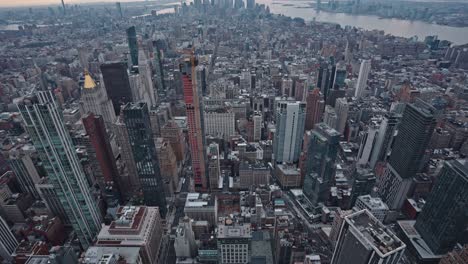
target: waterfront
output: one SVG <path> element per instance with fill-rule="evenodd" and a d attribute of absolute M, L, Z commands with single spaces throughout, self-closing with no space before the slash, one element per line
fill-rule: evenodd
<path fill-rule="evenodd" d="M 423 40 L 427 35 L 438 35 L 440 39 L 445 39 L 459 45 L 468 43 L 468 27 L 454 27 L 431 24 L 425 22 L 395 19 L 382 19 L 376 16 L 366 15 L 353 15 L 341 13 L 333 13 L 321 11 L 318 12 L 314 9 L 307 6 L 314 1 L 295 1 L 261 0 L 257 0 L 257 3 L 265 4 L 269 6 L 272 13 L 281 14 L 293 17 L 299 17 L 309 21 L 315 19 L 316 21 L 334 23 L 344 26 L 348 25 L 369 30 L 382 30 L 387 34 L 404 37 L 412 37 L 417 36 L 419 40 Z"/>

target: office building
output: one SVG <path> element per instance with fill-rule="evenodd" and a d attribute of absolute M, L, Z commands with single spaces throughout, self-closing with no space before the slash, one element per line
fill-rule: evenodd
<path fill-rule="evenodd" d="M 162 217 L 164 218 L 167 210 L 166 205 L 166 201 L 163 189 L 163 182 L 158 161 L 157 154 L 152 135 L 150 120 L 147 103 L 129 103 L 122 108 L 123 119 L 128 132 L 128 136 L 136 166 L 137 173 L 146 206 L 158 206 Z"/>
<path fill-rule="evenodd" d="M 467 220 L 468 196 L 468 164 L 466 160 L 452 160 L 445 162 L 444 166 L 437 178 L 436 183 L 432 191 L 416 221 L 415 227 L 423 239 L 434 253 L 439 254 L 444 254 L 451 250 L 457 242 L 461 243 L 466 242 L 466 229 L 468 224 Z"/>
<path fill-rule="evenodd" d="M 364 195 L 371 194 L 371 193 L 376 182 L 376 177 L 372 169 L 365 167 L 357 167 L 355 172 L 354 174 L 351 192 L 350 203 L 351 206 L 355 206 L 354 205 L 358 197 Z"/>
<path fill-rule="evenodd" d="M 153 64 L 155 69 L 155 74 L 154 78 L 156 87 L 157 94 L 161 93 L 166 92 L 166 86 L 164 80 L 164 76 L 163 65 L 161 57 L 161 53 L 157 45 L 154 48 L 153 56 L 154 58 Z"/>
<path fill-rule="evenodd" d="M 207 152 L 208 165 L 209 183 L 210 188 L 212 191 L 220 189 L 219 188 L 219 183 L 222 182 L 221 175 L 220 158 L 219 145 L 216 143 L 212 142 L 208 147 Z"/>
<path fill-rule="evenodd" d="M 306 101 L 307 105 L 305 126 L 305 130 L 311 130 L 314 128 L 315 124 L 321 122 L 322 117 L 325 106 L 325 102 L 323 96 L 318 88 L 314 88 L 316 89 L 310 90 L 308 92 Z"/>
<path fill-rule="evenodd" d="M 218 205 L 217 200 L 215 195 L 208 194 L 204 193 L 205 194 L 195 193 L 188 193 L 184 209 L 184 212 L 186 216 L 196 221 L 207 221 L 210 228 L 215 226 L 217 222 L 217 211 Z"/>
<path fill-rule="evenodd" d="M 179 182 L 177 163 L 176 157 L 170 144 L 166 139 L 160 138 L 155 138 L 155 145 L 157 153 L 160 170 L 164 185 L 164 192 L 167 197 L 172 197 L 178 186 Z"/>
<path fill-rule="evenodd" d="M 343 135 L 347 121 L 349 108 L 349 105 L 346 98 L 340 98 L 336 99 L 335 107 L 335 111 L 337 116 L 337 125 L 336 130 Z"/>
<path fill-rule="evenodd" d="M 152 77 L 152 72 L 150 62 L 147 58 L 145 51 L 141 48 L 138 53 L 138 69 L 139 77 L 141 78 L 142 86 L 139 87 L 140 92 L 139 93 L 141 97 L 139 98 L 134 98 L 135 101 L 139 101 L 143 100 L 147 101 L 148 106 L 151 107 L 156 106 L 158 99 L 158 93 L 153 84 Z"/>
<path fill-rule="evenodd" d="M 363 97 L 365 93 L 367 86 L 368 77 L 371 69 L 371 61 L 369 60 L 363 60 L 360 67 L 358 79 L 356 85 L 354 97 L 359 98 Z"/>
<path fill-rule="evenodd" d="M 180 162 L 184 162 L 185 160 L 186 144 L 186 140 L 182 130 L 177 124 L 174 120 L 169 120 L 161 129 L 161 137 L 168 140 L 170 143 L 176 157 L 178 163 Z"/>
<path fill-rule="evenodd" d="M 218 223 L 217 237 L 218 241 L 218 256 L 220 264 L 245 264 L 250 263 L 251 259 L 252 245 L 252 232 L 251 227 L 249 223 L 243 223 L 243 224 L 235 222 L 235 219 L 226 218 L 220 223 Z"/>
<path fill-rule="evenodd" d="M 402 241 L 379 221 L 367 210 L 363 210 L 351 214 L 345 217 L 341 228 L 331 262 L 333 264 L 342 264 L 355 263 L 366 264 L 377 263 L 398 264 L 404 253 L 406 246 Z"/>
<path fill-rule="evenodd" d="M 252 137 L 254 142 L 257 142 L 261 140 L 262 136 L 263 118 L 262 114 L 258 112 L 254 112 L 253 117 L 252 115 L 253 129 L 253 137 Z"/>
<path fill-rule="evenodd" d="M 370 160 L 370 167 L 374 168 L 376 164 L 380 161 L 384 162 L 388 160 L 389 156 L 390 156 L 396 134 L 397 126 L 401 117 L 400 115 L 390 112 L 384 116 L 380 125 L 375 144 Z"/>
<path fill-rule="evenodd" d="M 127 35 L 127 39 L 129 48 L 132 65 L 136 66 L 137 65 L 139 64 L 138 55 L 138 44 L 137 39 L 136 30 L 135 26 L 130 26 L 126 31 Z"/>
<path fill-rule="evenodd" d="M 422 158 L 423 157 L 431 137 L 436 124 L 435 113 L 435 109 L 431 106 L 420 100 L 417 103 L 406 105 L 401 122 L 398 129 L 398 134 L 393 147 L 389 162 L 400 175 L 404 178 L 413 177 L 418 172 Z"/>
<path fill-rule="evenodd" d="M 420 169 L 422 160 L 429 142 L 436 123 L 434 115 L 435 109 L 431 106 L 420 100 L 415 103 L 406 105 L 401 122 L 398 129 L 398 135 L 395 140 L 391 155 L 383 176 L 378 183 L 379 192 L 384 202 L 392 209 L 400 209 L 411 187 L 412 179 Z"/>
<path fill-rule="evenodd" d="M 276 130 L 275 137 L 273 142 L 274 156 L 276 163 L 298 163 L 301 149 L 302 139 L 304 133 L 306 112 L 306 104 L 303 102 L 295 101 L 279 100 L 275 102 L 276 104 Z"/>
<path fill-rule="evenodd" d="M 121 248 L 136 247 L 140 248 L 140 255 L 143 263 L 154 264 L 162 263 L 160 259 L 160 251 L 164 232 L 162 222 L 158 207 L 134 206 L 119 207 L 117 211 L 117 219 L 109 225 L 103 225 L 97 237 L 96 247 L 117 247 Z"/>
<path fill-rule="evenodd" d="M 236 134 L 235 127 L 235 113 L 231 109 L 227 108 L 223 108 L 221 109 L 217 109 L 213 111 L 205 109 L 204 115 L 205 129 L 205 134 L 207 135 L 218 136 L 228 141 L 230 137 Z"/>
<path fill-rule="evenodd" d="M 93 173 L 100 188 L 103 194 L 113 200 L 120 200 L 121 196 L 120 191 L 120 185 L 119 181 L 120 177 L 110 143 L 108 134 L 105 128 L 103 117 L 94 115 L 92 112 L 82 117 L 82 122 L 91 145 L 88 150 L 88 154 L 90 155 L 90 162 L 94 164 L 94 169 Z"/>
<path fill-rule="evenodd" d="M 275 172 L 275 176 L 279 183 L 281 187 L 286 189 L 293 188 L 297 188 L 301 186 L 302 180 L 301 174 L 299 169 L 298 169 L 296 165 L 290 164 L 276 164 Z"/>
<path fill-rule="evenodd" d="M 183 257 L 188 258 L 192 258 L 196 256 L 197 250 L 197 246 L 194 233 L 192 229 L 192 221 L 189 217 L 184 217 L 182 221 L 179 224 L 176 230 L 176 235 L 174 241 L 174 247 L 176 256 L 179 258 Z"/>
<path fill-rule="evenodd" d="M 329 105 L 327 105 L 326 104 L 323 118 L 323 122 L 333 129 L 337 130 L 338 126 L 338 116 L 334 108 Z"/>
<path fill-rule="evenodd" d="M 123 115 L 120 115 L 114 125 L 114 131 L 116 134 L 116 140 L 119 147 L 120 153 L 120 160 L 121 166 L 120 177 L 121 193 L 124 198 L 130 198 L 136 191 L 140 189 L 140 182 L 138 176 L 135 160 L 133 153 L 128 131 L 123 119 Z"/>
<path fill-rule="evenodd" d="M 383 223 L 389 211 L 388 207 L 381 199 L 377 197 L 373 197 L 369 195 L 362 195 L 364 196 L 359 196 L 356 201 L 355 208 L 359 210 L 358 211 L 366 209 L 376 218 L 381 222 Z"/>
<path fill-rule="evenodd" d="M 328 198 L 331 185 L 334 177 L 335 169 L 335 162 L 339 146 L 340 133 L 323 122 L 315 125 L 315 127 L 310 138 L 305 176 L 303 190 L 305 194 L 313 204 L 326 201 Z"/>
<path fill-rule="evenodd" d="M 19 243 L 7 224 L 5 220 L 0 216 L 0 257 L 4 259 L 6 261 L 11 260 L 11 256 L 15 250 Z"/>
<path fill-rule="evenodd" d="M 208 186 L 206 171 L 206 163 L 204 137 L 205 133 L 204 128 L 203 108 L 200 101 L 201 96 L 201 92 L 197 83 L 195 74 L 196 60 L 193 56 L 190 60 L 185 60 L 181 67 L 182 78 L 184 91 L 184 97 L 188 127 L 188 139 L 190 147 L 195 187 L 202 190 L 207 190 Z"/>
<path fill-rule="evenodd" d="M 116 119 L 115 112 L 113 106 L 112 101 L 109 99 L 102 80 L 99 84 L 96 84 L 90 74 L 86 71 L 84 75 L 84 82 L 81 91 L 80 106 L 83 114 L 93 113 L 93 114 L 102 116 L 103 119 L 106 125 L 106 128 L 111 129 L 112 125 Z"/>
<path fill-rule="evenodd" d="M 131 247 L 116 247 L 108 246 L 110 247 L 93 246 L 88 249 L 80 260 L 80 264 L 115 264 L 119 263 L 130 264 L 137 264 L 144 263 L 140 255 L 140 247 L 135 246 Z"/>
<path fill-rule="evenodd" d="M 55 188 L 56 193 L 72 225 L 74 231 L 78 237 L 83 247 L 87 248 L 93 240 L 99 229 L 101 221 L 101 217 L 95 201 L 90 192 L 90 189 L 86 181 L 86 177 L 72 143 L 71 138 L 63 122 L 63 118 L 60 110 L 51 92 L 44 91 L 38 92 L 36 96 L 24 99 L 18 106 L 24 121 L 25 127 L 31 138 L 47 173 L 48 180 Z"/>
<path fill-rule="evenodd" d="M 24 145 L 20 144 L 11 149 L 8 153 L 8 163 L 15 175 L 20 187 L 21 192 L 31 194 L 34 199 L 40 199 L 40 196 L 35 186 L 40 180 L 40 176 L 37 169 L 35 165 L 35 161 L 38 155 L 35 150 L 34 146 L 28 144 Z"/>
<path fill-rule="evenodd" d="M 259 163 L 250 164 L 246 162 L 244 162 L 239 165 L 239 169 L 240 189 L 248 189 L 259 186 L 263 185 L 264 186 L 269 185 L 270 173 L 270 169 L 263 164 Z"/>
<path fill-rule="evenodd" d="M 111 100 L 116 116 L 120 113 L 121 106 L 133 100 L 132 92 L 129 80 L 128 72 L 127 68 L 127 64 L 123 62 L 108 62 L 110 63 L 105 63 L 100 66 L 101 71 L 104 83 L 108 96 Z"/>
<path fill-rule="evenodd" d="M 357 164 L 362 165 L 368 165 L 372 156 L 375 151 L 379 151 L 376 148 L 376 142 L 378 138 L 379 128 L 379 124 L 371 122 L 372 123 L 367 126 L 367 131 L 361 131 L 360 134 L 361 140 L 360 147 L 357 158 Z"/>

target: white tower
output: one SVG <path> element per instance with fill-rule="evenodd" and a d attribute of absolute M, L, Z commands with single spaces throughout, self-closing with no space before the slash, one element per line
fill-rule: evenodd
<path fill-rule="evenodd" d="M 364 91 L 367 86 L 367 82 L 368 78 L 371 68 L 371 61 L 369 60 L 363 60 L 361 63 L 359 74 L 356 86 L 355 93 L 354 97 L 359 98 L 363 96 Z"/>

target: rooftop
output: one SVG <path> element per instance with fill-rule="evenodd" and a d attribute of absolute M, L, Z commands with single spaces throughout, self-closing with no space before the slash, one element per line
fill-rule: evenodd
<path fill-rule="evenodd" d="M 403 250 L 406 246 L 399 238 L 388 229 L 367 210 L 363 210 L 352 214 L 345 217 L 346 222 L 359 233 L 356 234 L 361 241 L 369 245 L 382 257 L 391 254 L 396 251 Z"/>
<path fill-rule="evenodd" d="M 387 205 L 381 200 L 381 198 L 376 197 L 372 197 L 369 195 L 358 196 L 358 200 L 361 200 L 366 206 L 368 208 L 372 210 L 387 210 L 389 209 Z"/>
<path fill-rule="evenodd" d="M 185 205 L 186 209 L 188 207 L 201 207 L 214 206 L 214 196 L 211 195 L 206 193 L 188 193 Z"/>

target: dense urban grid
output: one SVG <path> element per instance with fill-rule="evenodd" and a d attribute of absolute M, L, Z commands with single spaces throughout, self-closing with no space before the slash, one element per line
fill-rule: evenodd
<path fill-rule="evenodd" d="M 460 264 L 468 262 L 468 46 L 457 46 L 431 35 L 422 41 L 386 35 L 380 31 L 370 31 L 272 14 L 269 7 L 250 0 L 196 0 L 172 7 L 171 2 L 114 3 L 87 5 L 62 4 L 54 6 L 0 10 L 0 23 L 19 23 L 19 28 L 4 27 L 0 32 L 0 139 L 0 262 L 20 264 L 122 264 L 193 263 L 312 264 L 421 263 Z"/>

